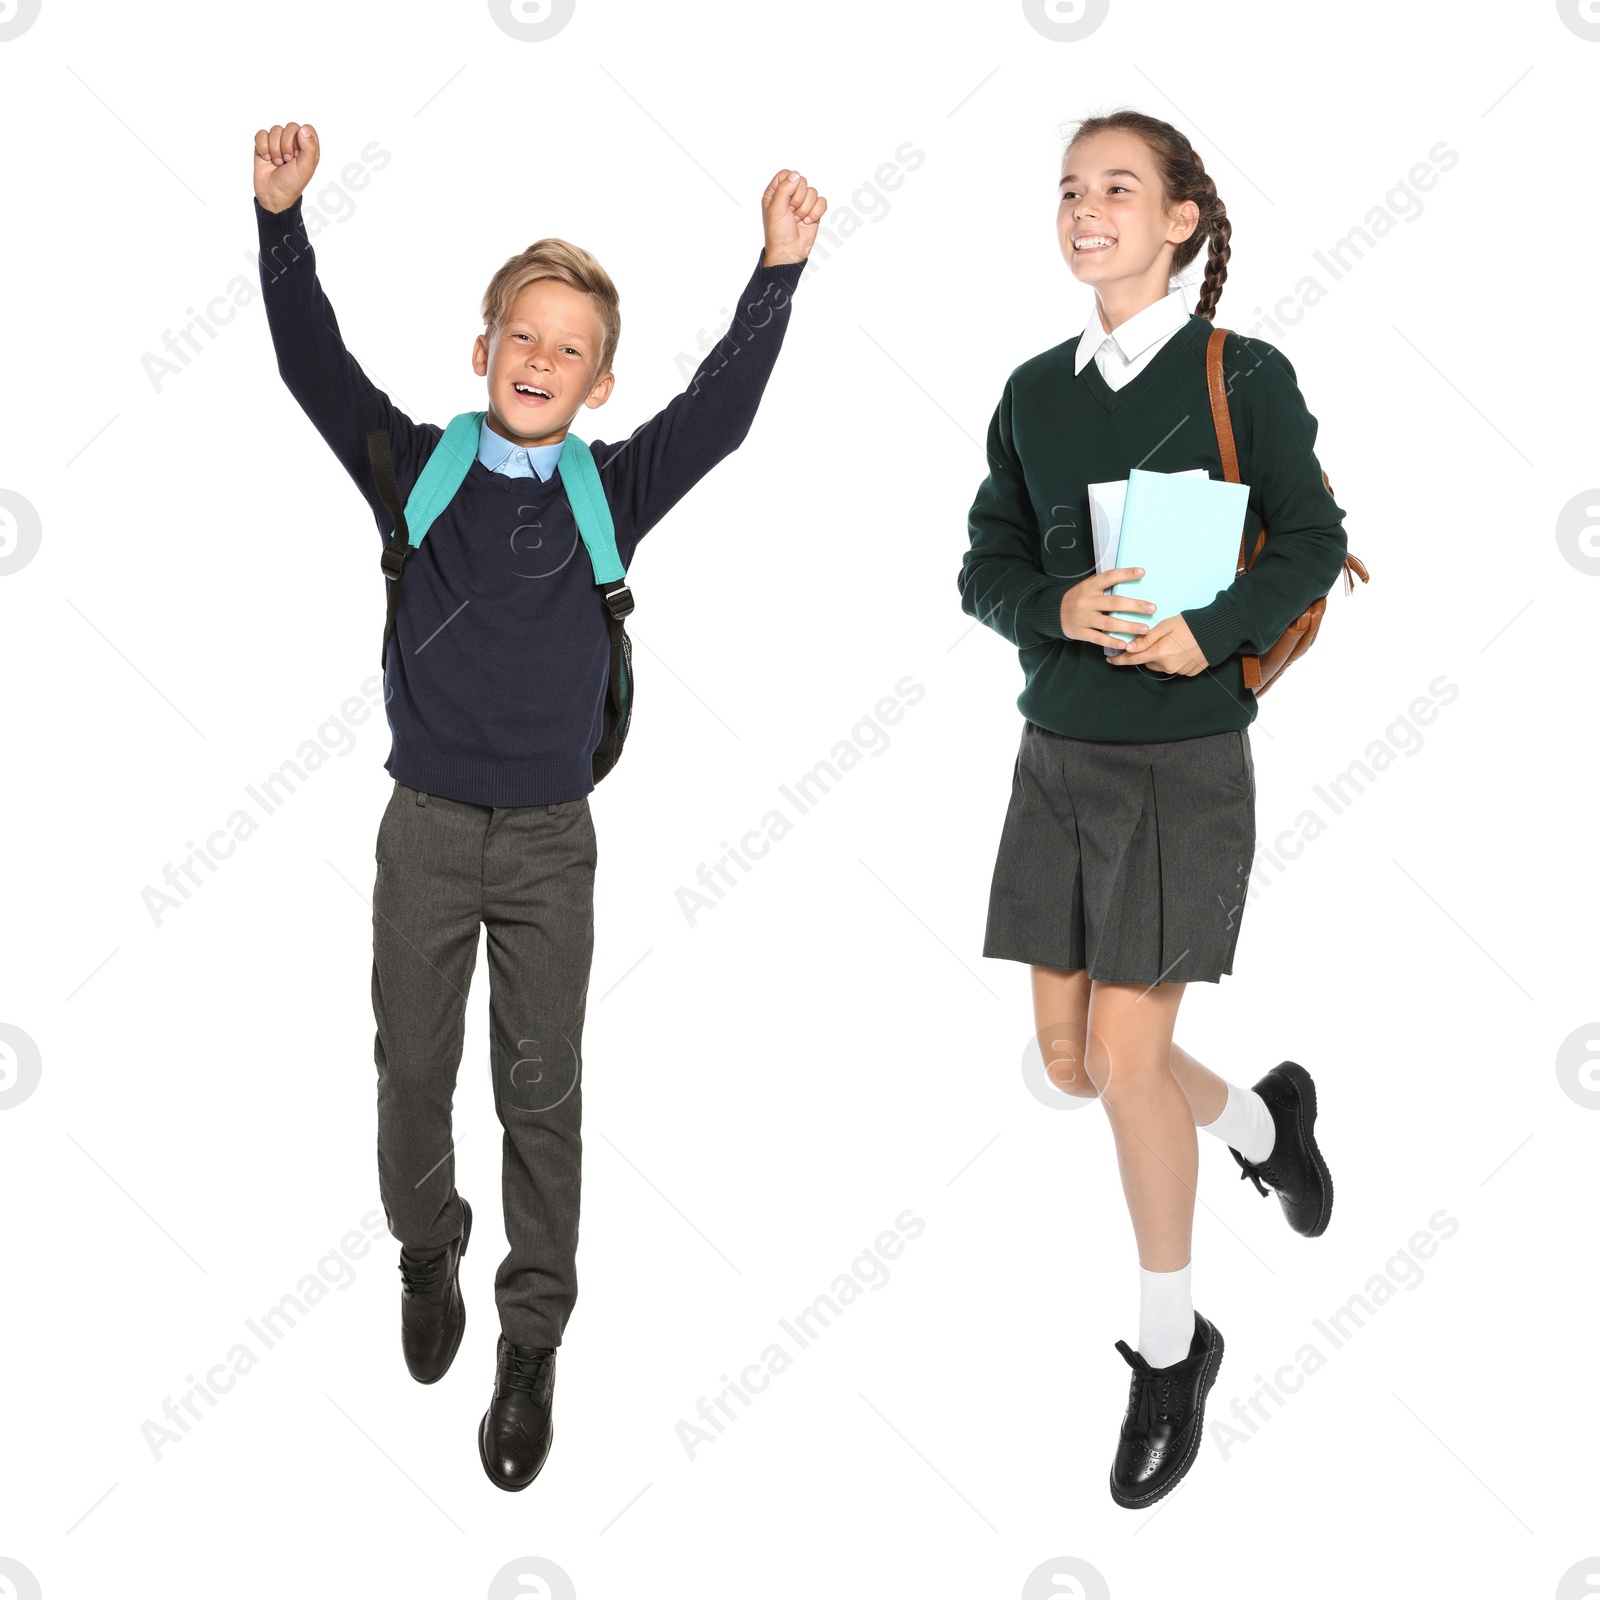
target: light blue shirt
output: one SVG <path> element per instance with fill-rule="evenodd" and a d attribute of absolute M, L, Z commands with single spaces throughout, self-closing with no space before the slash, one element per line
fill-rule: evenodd
<path fill-rule="evenodd" d="M 490 470 L 511 477 L 537 476 L 541 481 L 548 481 L 554 473 L 563 447 L 562 443 L 533 447 L 520 447 L 489 428 L 487 414 L 480 426 L 478 460 Z"/>

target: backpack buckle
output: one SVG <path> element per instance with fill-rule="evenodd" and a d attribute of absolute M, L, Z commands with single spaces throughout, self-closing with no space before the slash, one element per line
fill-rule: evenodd
<path fill-rule="evenodd" d="M 413 549 L 407 540 L 391 537 L 384 546 L 381 557 L 381 568 L 386 578 L 392 581 L 398 581 L 401 577 L 405 562 Z"/>
<path fill-rule="evenodd" d="M 606 603 L 613 617 L 620 621 L 635 609 L 635 603 L 631 591 L 625 582 L 619 582 L 613 587 L 603 592 Z"/>

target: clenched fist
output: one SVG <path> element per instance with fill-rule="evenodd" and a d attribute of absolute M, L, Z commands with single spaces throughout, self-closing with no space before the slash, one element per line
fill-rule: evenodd
<path fill-rule="evenodd" d="M 285 210 L 295 202 L 309 184 L 320 158 L 320 145 L 312 125 L 291 123 L 257 131 L 255 138 L 254 183 L 255 197 L 263 209 L 275 213 Z"/>
<path fill-rule="evenodd" d="M 769 267 L 806 260 L 815 241 L 817 226 L 828 204 L 799 172 L 786 169 L 777 173 L 764 192 L 762 200 L 765 241 L 763 264 Z"/>

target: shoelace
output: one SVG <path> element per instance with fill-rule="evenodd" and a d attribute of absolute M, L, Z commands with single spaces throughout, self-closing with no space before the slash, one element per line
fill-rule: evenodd
<path fill-rule="evenodd" d="M 507 1386 L 534 1392 L 542 1379 L 549 1361 L 555 1353 L 553 1348 L 537 1348 L 530 1356 L 519 1355 L 517 1347 L 507 1345 L 504 1375 Z"/>
<path fill-rule="evenodd" d="M 1248 1179 L 1253 1182 L 1259 1194 L 1264 1198 L 1268 1193 L 1268 1184 L 1274 1189 L 1282 1188 L 1281 1181 L 1269 1162 L 1258 1165 L 1245 1165 L 1241 1171 L 1241 1180 Z"/>
<path fill-rule="evenodd" d="M 1132 1359 L 1133 1351 L 1119 1340 L 1116 1348 L 1122 1351 L 1133 1370 L 1130 1391 L 1129 1408 L 1137 1432 L 1148 1433 L 1156 1420 L 1168 1420 L 1172 1381 L 1171 1375 L 1142 1363 L 1136 1365 Z"/>
<path fill-rule="evenodd" d="M 1134 1401 L 1135 1422 L 1139 1432 L 1148 1433 L 1157 1419 L 1167 1421 L 1170 1396 L 1170 1380 L 1159 1377 L 1155 1372 L 1143 1373 L 1135 1371 L 1133 1382 L 1137 1392 Z"/>
<path fill-rule="evenodd" d="M 1256 1194 L 1266 1195 L 1268 1183 L 1277 1190 L 1278 1184 L 1277 1174 L 1268 1166 L 1245 1166 L 1238 1175 L 1241 1179 L 1248 1178 L 1256 1187 Z M 1266 1177 L 1267 1185 L 1260 1180 Z"/>
<path fill-rule="evenodd" d="M 426 1261 L 411 1263 L 402 1255 L 399 1265 L 403 1283 L 403 1292 L 412 1295 L 429 1293 L 437 1286 L 438 1276 L 448 1251 Z"/>

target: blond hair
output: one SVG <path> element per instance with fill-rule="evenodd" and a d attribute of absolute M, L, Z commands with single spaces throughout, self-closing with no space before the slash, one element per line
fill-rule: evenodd
<path fill-rule="evenodd" d="M 508 318 L 517 294 L 528 284 L 549 277 L 590 295 L 597 305 L 603 331 L 596 377 L 603 377 L 611 368 L 620 336 L 620 298 L 611 277 L 592 253 L 561 238 L 544 238 L 505 262 L 490 281 L 481 302 L 486 338 L 490 343 Z"/>

